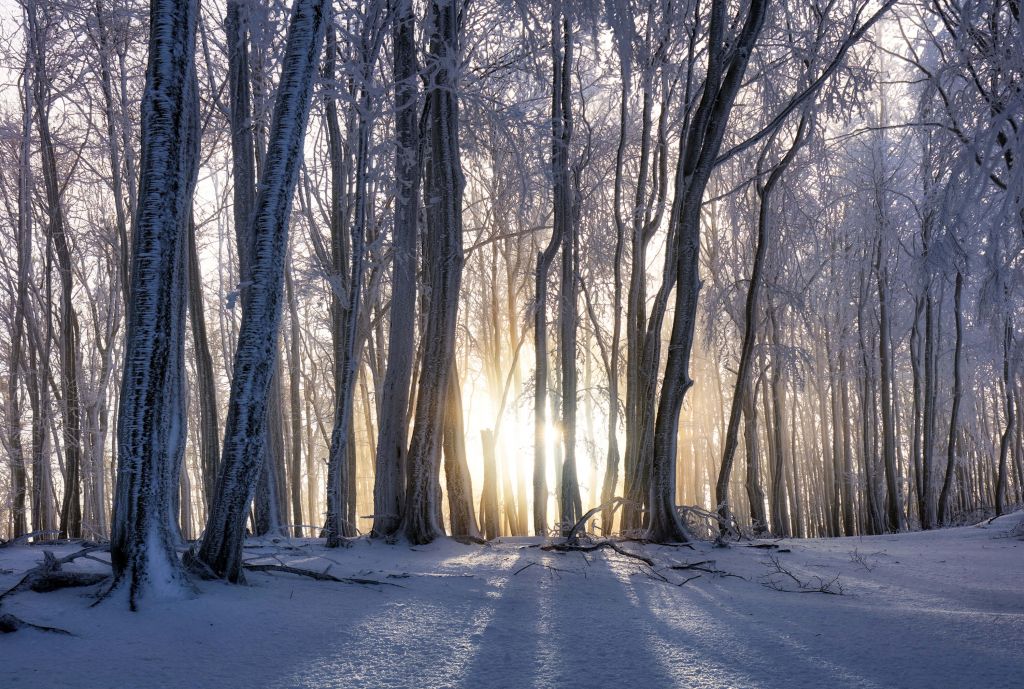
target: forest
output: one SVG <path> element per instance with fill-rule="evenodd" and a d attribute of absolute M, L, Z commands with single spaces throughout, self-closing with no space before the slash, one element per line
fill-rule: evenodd
<path fill-rule="evenodd" d="M 205 581 L 335 577 L 290 560 L 255 561 L 252 548 L 309 548 L 340 563 L 371 544 L 377 568 L 420 551 L 495 554 L 506 544 L 631 563 L 663 577 L 652 554 L 765 547 L 769 570 L 817 593 L 842 593 L 825 578 L 810 585 L 768 550 L 828 543 L 941 543 L 920 532 L 981 524 L 1022 535 L 1006 518 L 1024 503 L 1024 29 L 1019 0 L 4 0 L 0 34 L 0 565 L 19 572 L 0 600 L 42 578 L 55 588 L 96 583 L 100 607 L 145 611 L 182 595 L 210 596 Z M 5 549 L 48 556 L 36 569 L 5 562 Z M 1024 618 L 1018 601 L 1010 627 L 1019 639 Z M 704 578 L 724 574 L 708 559 Z"/>

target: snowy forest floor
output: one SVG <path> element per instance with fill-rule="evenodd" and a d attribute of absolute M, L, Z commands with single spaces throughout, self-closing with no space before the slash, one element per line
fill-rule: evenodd
<path fill-rule="evenodd" d="M 786 687 L 953 687 L 998 689 L 1024 686 L 1024 544 L 1019 513 L 976 526 L 878 537 L 745 542 L 725 549 L 702 543 L 691 549 L 622 543 L 622 548 L 653 560 L 654 567 L 606 549 L 589 553 L 543 551 L 539 539 L 502 539 L 487 546 L 464 545 L 448 540 L 417 548 L 359 540 L 350 549 L 326 550 L 315 541 L 251 542 L 250 560 L 387 583 L 379 585 L 321 581 L 285 573 L 248 572 L 248 586 L 201 582 L 194 598 L 169 602 L 146 601 L 141 612 L 131 613 L 123 602 L 112 598 L 93 608 L 93 589 L 17 593 L 4 599 L 2 610 L 32 623 L 66 629 L 70 636 L 27 629 L 0 636 L 0 688 L 275 687 Z M 81 546 L 14 546 L 0 550 L 0 590 L 7 590 L 50 549 L 60 557 Z M 80 559 L 65 568 L 70 571 L 104 571 L 101 563 Z"/>

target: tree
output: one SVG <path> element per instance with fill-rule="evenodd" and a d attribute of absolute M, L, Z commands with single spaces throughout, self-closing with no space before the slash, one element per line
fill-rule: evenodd
<path fill-rule="evenodd" d="M 287 249 L 288 225 L 294 189 L 297 183 L 314 84 L 328 18 L 325 0 L 295 0 L 291 13 L 279 87 L 272 120 L 265 162 L 250 222 L 252 226 L 251 282 L 236 349 L 217 491 L 209 512 L 204 538 L 198 551 L 188 559 L 191 569 L 204 576 L 213 576 L 237 583 L 243 579 L 241 558 L 247 511 L 258 481 L 266 428 L 268 396 L 277 357 L 278 332 L 281 318 L 284 266 Z"/>
<path fill-rule="evenodd" d="M 442 532 L 438 522 L 439 464 L 447 395 L 453 360 L 459 291 L 464 258 L 462 239 L 462 197 L 465 181 L 462 174 L 459 141 L 458 69 L 460 50 L 461 5 L 455 0 L 431 0 L 428 24 L 429 45 L 425 63 L 427 79 L 426 93 L 426 169 L 424 180 L 426 231 L 423 260 L 429 279 L 429 298 L 426 309 L 413 431 L 408 458 L 408 480 L 402 532 L 412 544 L 430 543 Z"/>
<path fill-rule="evenodd" d="M 130 301 L 127 320 L 125 358 L 117 425 L 118 459 L 111 552 L 116 587 L 126 585 L 132 610 L 145 594 L 172 595 L 184 585 L 184 575 L 177 553 L 177 517 L 174 508 L 185 438 L 184 367 L 187 232 L 198 167 L 198 99 L 194 59 L 198 1 L 155 0 L 151 3 L 149 56 L 142 110 L 142 146 L 138 203 L 133 224 Z"/>

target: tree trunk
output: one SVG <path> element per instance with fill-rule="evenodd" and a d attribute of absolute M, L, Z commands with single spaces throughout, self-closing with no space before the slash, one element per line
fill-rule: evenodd
<path fill-rule="evenodd" d="M 184 367 L 188 225 L 199 155 L 197 82 L 193 58 L 199 2 L 155 0 L 151 3 L 149 57 L 142 109 L 142 159 L 138 206 L 135 213 L 131 274 L 131 300 L 129 304 L 123 378 L 118 417 L 118 462 L 111 550 L 116 585 L 127 585 L 131 609 L 145 594 L 176 595 L 182 585 L 183 575 L 175 548 L 177 515 L 174 510 L 185 444 Z"/>
<path fill-rule="evenodd" d="M 453 361 L 459 294 L 464 259 L 462 236 L 462 198 L 465 184 L 461 168 L 457 87 L 461 6 L 456 0 L 432 0 L 430 4 L 430 33 L 426 72 L 431 78 L 426 90 L 428 164 L 424 184 L 426 219 L 425 265 L 429 270 L 430 289 L 423 333 L 423 343 L 413 431 L 408 458 L 409 475 L 402 531 L 413 544 L 429 543 L 441 533 L 437 518 L 439 460 L 449 379 Z"/>
<path fill-rule="evenodd" d="M 196 372 L 197 395 L 199 402 L 200 465 L 202 469 L 204 495 L 208 505 L 213 500 L 219 467 L 219 428 L 216 393 L 216 379 L 208 341 L 202 292 L 202 282 L 195 236 L 196 229 L 194 219 L 190 212 L 188 239 L 188 279 L 189 301 L 188 305 L 191 321 Z"/>
<path fill-rule="evenodd" d="M 420 185 L 420 152 L 418 110 L 418 70 L 415 39 L 415 18 L 411 0 L 392 0 L 395 17 L 393 27 L 395 98 L 395 124 L 397 144 L 395 156 L 397 191 L 395 202 L 391 302 L 389 320 L 387 364 L 381 394 L 374 491 L 374 510 L 373 533 L 379 536 L 390 536 L 400 527 L 405 490 L 409 400 L 414 355 L 416 294 L 417 227 Z"/>
<path fill-rule="evenodd" d="M 275 103 L 266 160 L 252 217 L 252 281 L 242 319 L 235 358 L 217 493 L 210 510 L 202 546 L 193 559 L 192 567 L 205 575 L 225 578 L 235 583 L 242 580 L 242 550 L 247 510 L 256 486 L 265 444 L 267 400 L 277 356 L 278 333 L 281 315 L 284 265 L 287 252 L 287 234 L 292 198 L 302 160 L 304 138 L 322 42 L 328 18 L 325 0 L 295 0 L 291 14 L 277 98 Z"/>
<path fill-rule="evenodd" d="M 73 303 L 73 296 L 71 247 L 68 242 L 55 147 L 50 129 L 49 114 L 51 101 L 50 84 L 46 66 L 46 46 L 44 32 L 39 23 L 35 2 L 27 5 L 28 30 L 31 35 L 33 74 L 32 82 L 48 219 L 47 230 L 47 255 L 52 251 L 56 256 L 60 285 L 60 331 L 59 348 L 61 372 L 61 392 L 63 411 L 63 435 L 65 458 L 64 492 L 60 515 L 60 537 L 65 538 L 76 538 L 82 535 L 81 476 L 82 453 L 81 430 L 81 406 L 78 387 L 79 327 Z"/>
<path fill-rule="evenodd" d="M 354 516 L 355 479 L 353 431 L 354 392 L 360 357 L 357 346 L 362 304 L 362 295 L 367 219 L 367 177 L 370 173 L 371 100 L 370 89 L 376 55 L 369 46 L 361 45 L 363 51 L 357 93 L 358 100 L 356 157 L 355 161 L 354 216 L 351 227 L 351 272 L 341 285 L 332 286 L 335 291 L 346 289 L 343 296 L 335 293 L 333 310 L 342 316 L 332 320 L 339 329 L 335 334 L 335 416 L 328 462 L 327 500 L 328 504 L 326 535 L 328 548 L 339 546 L 341 537 L 355 536 L 356 528 L 350 517 Z M 332 218 L 332 245 L 337 247 L 344 243 L 344 238 L 333 236 L 342 228 L 342 218 Z M 335 39 L 332 28 L 329 43 L 329 72 L 333 73 Z M 335 278 L 339 279 L 346 267 L 340 264 L 341 254 L 335 250 Z"/>
<path fill-rule="evenodd" d="M 962 306 L 963 274 L 958 269 L 955 280 L 954 300 L 955 340 L 953 367 L 953 384 L 950 421 L 947 443 L 947 456 L 946 469 L 938 505 L 938 525 L 945 525 L 949 517 L 949 501 L 956 461 L 956 440 L 959 429 L 959 411 L 962 394 L 962 378 L 961 363 L 963 339 Z"/>
<path fill-rule="evenodd" d="M 450 517 L 451 535 L 478 538 L 479 534 L 473 502 L 473 492 L 466 454 L 461 385 L 456 367 L 453 361 L 449 380 L 443 432 L 443 451 Z"/>
<path fill-rule="evenodd" d="M 802 143 L 806 119 L 802 118 L 792 145 L 779 163 L 772 168 L 765 183 L 758 186 L 759 210 L 753 265 L 745 303 L 743 328 L 739 363 L 724 443 L 723 455 L 717 482 L 715 495 L 719 514 L 724 523 L 729 523 L 732 517 L 729 505 L 729 483 L 738 441 L 739 422 L 743 401 L 748 397 L 749 379 L 756 333 L 756 322 L 760 312 L 758 303 L 761 279 L 768 240 L 768 230 L 771 194 Z"/>

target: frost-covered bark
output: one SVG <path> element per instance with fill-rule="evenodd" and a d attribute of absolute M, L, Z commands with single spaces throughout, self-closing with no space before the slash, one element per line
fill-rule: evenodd
<path fill-rule="evenodd" d="M 135 211 L 131 274 L 131 301 L 128 308 L 124 368 L 118 416 L 118 460 L 111 553 L 116 585 L 127 585 L 132 609 L 145 594 L 171 595 L 182 586 L 183 574 L 175 549 L 175 502 L 186 433 L 184 399 L 184 358 L 186 291 L 186 232 L 196 179 L 199 148 L 197 86 L 194 59 L 198 1 L 156 0 L 151 4 L 149 58 L 142 110 L 142 151 L 138 205 Z"/>
<path fill-rule="evenodd" d="M 414 355 L 416 292 L 417 224 L 419 208 L 420 172 L 418 105 L 418 68 L 416 57 L 414 14 L 411 0 L 392 0 L 393 23 L 393 74 L 395 81 L 395 124 L 397 144 L 395 157 L 397 189 L 396 193 L 392 250 L 392 284 L 389 320 L 387 364 L 381 392 L 380 418 L 375 467 L 373 534 L 390 536 L 400 525 L 404 497 L 408 435 L 408 407 Z"/>
<path fill-rule="evenodd" d="M 232 173 L 233 183 L 233 217 L 236 237 L 239 283 L 238 288 L 243 316 L 248 300 L 255 238 L 251 218 L 256 200 L 257 161 L 263 161 L 265 143 L 255 110 L 259 100 L 263 65 L 259 64 L 260 56 L 251 39 L 260 32 L 254 24 L 264 19 L 250 2 L 231 0 L 227 5 L 225 27 L 228 58 L 229 119 L 231 130 Z M 254 509 L 254 526 L 259 535 L 281 531 L 284 501 L 283 436 L 281 409 L 281 384 L 275 367 L 268 406 L 264 455 L 264 465 L 261 469 Z"/>
<path fill-rule="evenodd" d="M 302 159 L 304 139 L 327 17 L 325 0 L 296 0 L 292 9 L 277 98 L 274 110 L 265 161 L 252 218 L 251 282 L 234 361 L 233 374 L 217 493 L 211 507 L 202 544 L 190 563 L 199 572 L 236 582 L 242 580 L 241 559 L 247 513 L 259 476 L 266 430 L 267 400 L 277 356 L 277 343 L 282 307 L 283 278 L 291 203 Z"/>
<path fill-rule="evenodd" d="M 425 321 L 414 425 L 408 459 L 408 480 L 402 532 L 413 543 L 429 543 L 442 533 L 438 520 L 439 504 L 438 478 L 446 399 L 453 358 L 459 294 L 464 258 L 462 236 L 462 199 L 465 182 L 462 173 L 459 143 L 458 99 L 457 95 L 461 4 L 455 0 L 432 0 L 430 7 L 429 48 L 425 65 L 430 80 L 426 89 L 427 107 L 427 164 L 424 185 L 427 234 L 424 250 L 424 264 L 428 268 L 430 295 Z"/>

